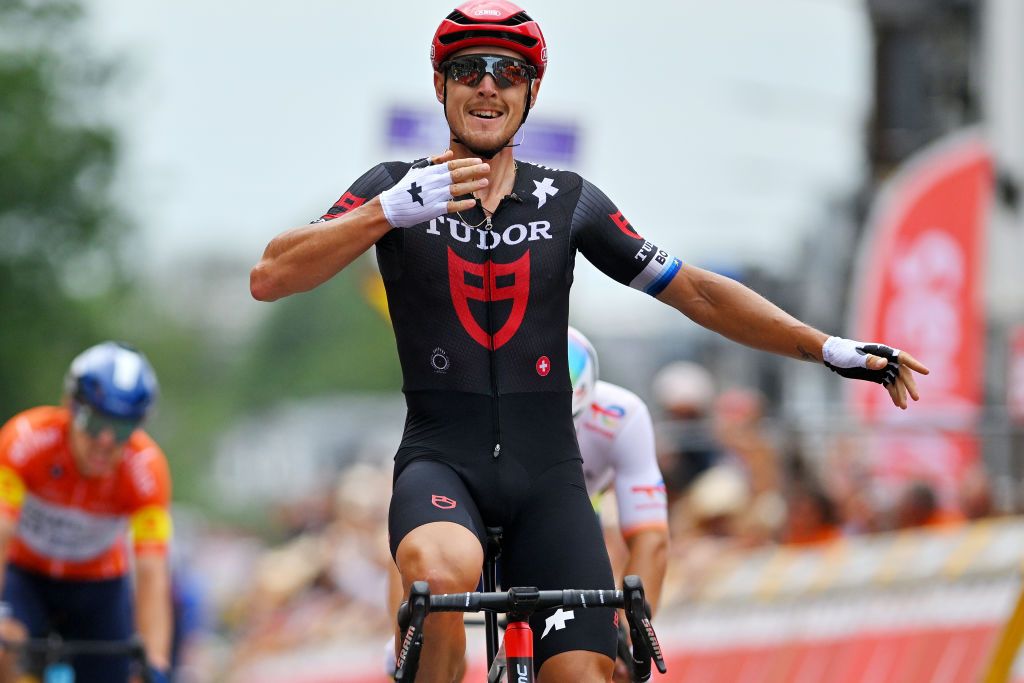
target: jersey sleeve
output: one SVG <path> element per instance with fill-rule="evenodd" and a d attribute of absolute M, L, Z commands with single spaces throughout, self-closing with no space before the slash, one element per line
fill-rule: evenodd
<path fill-rule="evenodd" d="M 620 528 L 624 537 L 652 528 L 663 529 L 668 528 L 666 490 L 661 472 L 657 463 L 652 420 L 646 406 L 640 401 L 631 418 L 622 426 L 615 439 L 612 459 L 615 472 L 615 489 Z"/>
<path fill-rule="evenodd" d="M 622 213 L 600 189 L 584 179 L 580 196 L 574 211 L 571 224 L 573 246 L 601 271 L 619 282 L 655 296 L 663 290 L 682 267 L 682 262 L 639 235 Z"/>
<path fill-rule="evenodd" d="M 171 489 L 171 477 L 165 456 L 157 446 L 154 444 L 132 455 L 133 461 L 129 467 L 129 476 L 133 492 L 133 504 L 129 521 L 133 545 L 136 553 L 153 552 L 165 554 L 168 550 L 173 534 L 173 526 L 170 513 Z"/>
<path fill-rule="evenodd" d="M 19 420 L 28 419 L 21 415 L 17 415 L 0 428 L 0 514 L 14 519 L 19 515 L 25 496 L 26 487 L 23 477 L 22 468 L 23 462 L 13 454 L 17 447 L 21 429 L 18 424 Z"/>
<path fill-rule="evenodd" d="M 395 185 L 396 181 L 406 173 L 400 169 L 403 165 L 407 168 L 410 165 L 397 162 L 391 162 L 378 164 L 365 173 L 351 185 L 339 199 L 319 218 L 312 221 L 313 223 L 324 222 L 338 217 L 360 206 L 369 200 Z M 393 173 L 400 173 L 396 177 Z"/>

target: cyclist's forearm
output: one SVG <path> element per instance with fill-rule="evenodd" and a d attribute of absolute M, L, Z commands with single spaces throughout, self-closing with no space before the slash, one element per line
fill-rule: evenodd
<path fill-rule="evenodd" d="M 639 576 L 643 582 L 646 599 L 651 606 L 653 612 L 657 611 L 663 582 L 666 570 L 669 539 L 667 530 L 651 529 L 635 533 L 625 539 L 629 550 L 629 558 L 624 569 L 623 575 L 635 574 Z"/>
<path fill-rule="evenodd" d="M 170 578 L 170 572 L 166 557 L 154 554 L 137 555 L 136 578 L 136 626 L 144 645 L 149 664 L 157 669 L 166 670 L 170 663 L 170 653 L 173 625 Z"/>
<path fill-rule="evenodd" d="M 13 518 L 6 515 L 0 514 L 0 595 L 2 595 L 5 581 L 7 561 L 9 550 L 10 542 L 14 535 L 16 529 L 17 521 Z"/>
<path fill-rule="evenodd" d="M 729 278 L 690 265 L 686 265 L 656 298 L 680 311 L 700 325 L 747 346 L 799 359 L 822 362 L 822 347 L 828 336 L 798 320 L 745 286 Z"/>
<path fill-rule="evenodd" d="M 362 206 L 330 221 L 299 227 L 280 234 L 269 243 L 261 259 L 250 272 L 250 289 L 253 297 L 262 301 L 273 301 L 292 294 L 312 289 L 334 276 L 371 247 L 392 228 L 385 218 L 377 197 Z"/>

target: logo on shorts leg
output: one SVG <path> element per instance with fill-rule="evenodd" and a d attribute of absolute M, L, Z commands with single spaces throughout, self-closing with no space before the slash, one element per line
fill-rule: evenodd
<path fill-rule="evenodd" d="M 565 611 L 559 607 L 552 615 L 546 618 L 545 623 L 545 628 L 542 635 L 542 639 L 554 628 L 556 631 L 565 629 L 567 622 L 575 618 L 573 610 Z"/>
<path fill-rule="evenodd" d="M 431 495 L 431 503 L 436 507 L 443 510 L 449 510 L 455 508 L 458 503 L 454 500 L 442 495 Z"/>

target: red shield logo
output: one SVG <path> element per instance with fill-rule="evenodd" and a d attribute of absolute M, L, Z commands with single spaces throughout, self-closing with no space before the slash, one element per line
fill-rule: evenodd
<path fill-rule="evenodd" d="M 431 502 L 436 507 L 443 510 L 449 510 L 454 508 L 458 505 L 456 501 L 445 496 L 436 494 L 431 496 Z"/>
<path fill-rule="evenodd" d="M 641 240 L 643 238 L 633 230 L 628 220 L 622 214 L 621 210 L 619 210 L 614 213 L 609 215 L 609 217 L 618 228 L 626 235 L 635 239 Z"/>
<path fill-rule="evenodd" d="M 514 262 L 502 264 L 492 262 L 480 264 L 472 263 L 461 258 L 449 246 L 448 251 L 448 264 L 450 288 L 453 304 L 462 326 L 473 339 L 489 350 L 496 350 L 505 344 L 515 335 L 523 320 L 529 299 L 530 261 L 529 250 Z M 503 326 L 491 337 L 475 319 L 470 309 L 469 300 L 480 301 L 493 301 L 512 300 L 512 311 Z M 512 283 L 501 286 L 497 284 L 498 277 L 512 276 Z M 480 278 L 482 285 L 467 283 L 467 275 Z"/>

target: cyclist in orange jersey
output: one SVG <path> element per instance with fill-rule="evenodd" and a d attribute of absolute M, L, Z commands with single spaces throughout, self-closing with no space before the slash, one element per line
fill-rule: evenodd
<path fill-rule="evenodd" d="M 142 637 L 154 681 L 166 681 L 172 626 L 168 548 L 172 533 L 170 513 L 171 479 L 164 453 L 140 427 L 152 408 L 159 389 L 155 374 L 144 354 L 122 343 L 106 342 L 87 349 L 74 360 L 65 379 L 63 405 L 32 408 L 12 417 L 0 430 L 0 585 L 2 589 L 0 637 L 11 642 L 57 633 L 66 640 L 122 641 L 137 633 Z M 77 682 L 126 682 L 130 676 L 128 656 L 80 656 L 73 660 Z M 38 669 L 42 662 L 18 662 L 11 650 L 0 651 L 0 683 L 16 680 L 19 668 Z M 128 574 L 134 568 L 134 586 Z M 128 555 L 129 540 L 135 557 Z"/>

